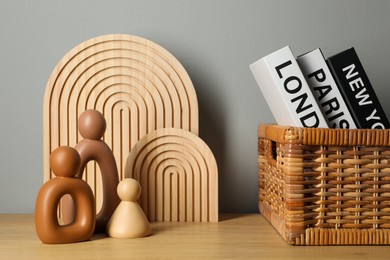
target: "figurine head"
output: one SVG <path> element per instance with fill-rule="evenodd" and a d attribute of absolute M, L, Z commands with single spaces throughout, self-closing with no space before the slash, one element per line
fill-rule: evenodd
<path fill-rule="evenodd" d="M 81 160 L 78 152 L 74 148 L 66 146 L 62 146 L 57 148 L 51 153 L 50 158 L 50 166 L 52 170 L 57 177 L 74 177 L 77 172 L 78 172 L 80 165 Z"/>
<path fill-rule="evenodd" d="M 135 202 L 139 197 L 141 193 L 141 187 L 139 183 L 139 182 L 134 179 L 130 178 L 125 178 L 119 183 L 117 187 L 117 191 L 119 198 L 123 201 L 131 201 Z"/>
<path fill-rule="evenodd" d="M 102 138 L 105 132 L 106 128 L 106 122 L 103 116 L 99 111 L 91 109 L 84 111 L 80 116 L 78 122 L 78 128 L 80 133 L 82 137 L 86 139 L 99 140 Z"/>

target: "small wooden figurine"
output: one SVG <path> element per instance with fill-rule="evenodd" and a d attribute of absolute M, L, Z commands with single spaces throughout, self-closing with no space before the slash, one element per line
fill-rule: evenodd
<path fill-rule="evenodd" d="M 122 200 L 112 216 L 107 226 L 107 233 L 110 237 L 119 238 L 137 238 L 146 236 L 150 235 L 151 231 L 149 222 L 141 208 L 136 201 L 139 197 L 141 193 L 141 187 L 139 183 L 134 179 L 130 178 L 126 178 L 121 181 L 118 186 L 117 191 L 120 198 Z"/>
<path fill-rule="evenodd" d="M 100 232 L 105 232 L 108 221 L 118 205 L 120 201 L 116 192 L 117 186 L 119 182 L 119 178 L 115 159 L 111 150 L 107 144 L 101 139 L 103 136 L 106 129 L 106 122 L 103 116 L 99 111 L 90 109 L 85 111 L 80 115 L 78 124 L 79 132 L 84 139 L 77 143 L 75 149 L 79 152 L 81 160 L 81 166 L 76 176 L 82 178 L 84 170 L 88 162 L 93 160 L 96 161 L 100 168 L 102 180 L 102 207 L 96 217 L 96 224 L 95 233 Z M 66 198 L 63 203 L 63 217 L 64 223 L 70 223 L 73 217 L 74 207 L 72 207 L 72 199 Z"/>
<path fill-rule="evenodd" d="M 46 182 L 39 191 L 37 197 L 35 214 L 36 230 L 38 236 L 42 242 L 50 244 L 56 244 L 77 242 L 89 240 L 93 234 L 95 226 L 95 208 L 94 197 L 91 189 L 85 181 L 74 177 L 78 170 L 80 165 L 80 157 L 77 151 L 70 147 L 62 146 L 53 151 L 50 157 L 50 165 L 56 177 Z M 75 217 L 73 222 L 67 225 L 60 225 L 57 216 L 57 209 L 60 200 L 66 193 L 72 197 L 76 207 Z"/>

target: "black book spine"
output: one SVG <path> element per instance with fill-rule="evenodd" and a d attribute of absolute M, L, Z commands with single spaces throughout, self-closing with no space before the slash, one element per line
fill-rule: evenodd
<path fill-rule="evenodd" d="M 386 116 L 370 82 L 360 61 L 354 48 L 351 48 L 340 53 L 330 57 L 327 60 L 330 69 L 351 113 L 357 127 L 364 129 L 381 129 L 390 128 L 389 122 Z"/>

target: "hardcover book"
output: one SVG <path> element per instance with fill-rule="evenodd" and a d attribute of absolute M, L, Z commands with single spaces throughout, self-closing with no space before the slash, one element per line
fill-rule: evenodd
<path fill-rule="evenodd" d="M 320 127 L 327 128 L 328 124 L 311 91 L 302 72 L 299 67 L 293 54 L 289 46 L 287 46 L 261 59 L 250 65 L 250 68 L 256 81 L 262 92 L 267 103 L 271 110 L 278 125 L 304 127 Z"/>
<path fill-rule="evenodd" d="M 337 84 L 352 115 L 358 128 L 369 129 L 379 129 L 390 128 L 389 122 L 385 114 L 377 97 L 362 65 L 354 48 L 351 48 L 326 59 Z"/>
<path fill-rule="evenodd" d="M 355 123 L 347 106 L 327 65 L 322 52 L 320 48 L 319 48 L 302 55 L 297 58 L 297 61 L 319 105 L 328 122 L 329 127 L 334 128 L 355 129 L 356 127 Z"/>

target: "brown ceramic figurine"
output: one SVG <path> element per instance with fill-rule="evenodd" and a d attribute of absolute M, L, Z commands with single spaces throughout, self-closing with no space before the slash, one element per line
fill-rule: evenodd
<path fill-rule="evenodd" d="M 39 191 L 36 202 L 35 220 L 36 224 L 36 231 L 41 241 L 45 243 L 52 244 L 69 243 L 89 240 L 93 234 L 95 226 L 95 210 L 94 197 L 92 191 L 87 183 L 80 179 L 74 177 L 78 170 L 80 165 L 80 157 L 77 151 L 70 147 L 62 146 L 53 151 L 50 157 L 50 165 L 56 177 L 45 183 Z M 76 207 L 75 217 L 73 222 L 67 225 L 60 225 L 58 221 L 57 214 L 58 205 L 60 200 L 65 194 L 69 194 L 72 198 Z"/>
<path fill-rule="evenodd" d="M 120 198 L 122 200 L 112 216 L 107 226 L 107 233 L 110 237 L 119 238 L 137 238 L 147 236 L 151 233 L 150 225 L 144 213 L 141 208 L 136 201 L 139 197 L 141 192 L 141 187 L 139 183 L 134 179 L 130 178 L 126 178 L 121 181 L 118 186 L 117 191 Z"/>
<path fill-rule="evenodd" d="M 119 178 L 115 159 L 111 150 L 107 144 L 101 139 L 103 136 L 106 129 L 106 122 L 102 114 L 96 110 L 89 109 L 82 113 L 79 118 L 78 124 L 79 132 L 84 139 L 79 142 L 74 148 L 79 152 L 81 159 L 81 166 L 79 171 L 76 176 L 82 178 L 85 167 L 89 161 L 96 161 L 101 170 L 103 199 L 102 197 L 102 207 L 96 217 L 96 223 L 95 232 L 105 232 L 108 221 L 118 205 L 120 201 L 116 191 L 117 186 L 119 182 Z M 69 197 L 63 200 L 63 211 L 62 209 L 64 223 L 68 223 L 72 222 L 74 209 L 72 200 Z"/>

